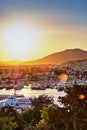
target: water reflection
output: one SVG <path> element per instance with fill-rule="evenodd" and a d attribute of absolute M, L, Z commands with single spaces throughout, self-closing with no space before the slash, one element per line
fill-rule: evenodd
<path fill-rule="evenodd" d="M 34 97 L 32 96 L 38 97 L 40 95 L 45 94 L 49 96 L 53 96 L 54 98 L 55 103 L 57 103 L 58 97 L 60 96 L 64 96 L 65 94 L 65 92 L 63 91 L 59 92 L 55 89 L 51 89 L 39 90 L 32 90 L 30 89 L 32 88 L 28 87 L 25 86 L 24 88 L 20 90 L 16 90 L 17 95 L 18 94 L 22 94 L 26 97 Z M 7 89 L 4 89 L 0 90 L 0 95 L 4 94 L 2 95 L 10 94 L 8 95 L 13 95 L 15 91 L 13 90 L 15 89 L 5 90 Z"/>

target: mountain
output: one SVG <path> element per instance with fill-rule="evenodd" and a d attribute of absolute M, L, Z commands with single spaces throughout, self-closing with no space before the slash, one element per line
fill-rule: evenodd
<path fill-rule="evenodd" d="M 57 52 L 49 55 L 40 59 L 31 61 L 22 62 L 18 60 L 16 60 L 8 62 L 0 62 L 0 65 L 32 65 L 36 64 L 34 65 L 39 64 L 61 64 L 69 61 L 84 60 L 86 59 L 87 61 L 87 51 L 85 51 L 77 48 L 75 49 L 68 49 L 61 52 Z"/>
<path fill-rule="evenodd" d="M 23 64 L 27 64 L 25 65 L 30 64 L 62 64 L 62 63 L 70 61 L 83 60 L 87 59 L 87 51 L 85 51 L 77 48 L 75 49 L 68 49 L 61 52 L 58 52 L 47 56 L 43 58 L 37 60 L 24 62 Z"/>

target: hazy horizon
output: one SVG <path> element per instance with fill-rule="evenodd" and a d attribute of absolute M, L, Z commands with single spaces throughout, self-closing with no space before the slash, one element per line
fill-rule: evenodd
<path fill-rule="evenodd" d="M 22 61 L 27 61 L 39 59 L 44 57 L 53 53 L 64 51 L 64 50 L 69 49 L 79 48 L 83 50 L 87 51 L 87 1 L 83 0 L 70 0 L 61 0 L 54 0 L 56 1 L 50 0 L 43 0 L 45 1 L 37 0 L 8 0 L 1 0 L 0 3 L 0 61 L 11 61 L 16 59 Z"/>
<path fill-rule="evenodd" d="M 64 50 L 51 53 L 42 57 L 31 60 L 27 59 L 28 60 L 23 60 L 17 59 L 9 60 L 5 61 L 7 60 L 0 60 L 0 62 L 16 62 L 14 63 L 23 62 L 29 62 L 39 60 L 44 58 L 48 56 L 50 56 L 57 53 L 61 53 L 68 50 L 68 51 L 72 50 L 76 50 L 77 49 L 77 50 L 86 51 L 87 53 L 87 51 L 79 48 L 74 48 L 72 49 L 73 48 L 69 48 Z"/>

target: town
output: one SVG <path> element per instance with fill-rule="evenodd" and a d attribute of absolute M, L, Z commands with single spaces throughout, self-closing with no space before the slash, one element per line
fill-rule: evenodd
<path fill-rule="evenodd" d="M 72 61 L 65 63 L 64 63 L 60 65 L 39 65 L 15 66 L 0 66 L 0 91 L 2 91 L 2 89 L 6 89 L 6 90 L 10 89 L 14 89 L 14 94 L 12 95 L 0 95 L 0 99 L 1 99 L 0 103 L 0 107 L 2 107 L 8 105 L 12 106 L 18 111 L 20 111 L 31 107 L 32 105 L 30 100 L 29 97 L 23 97 L 25 96 L 21 94 L 21 95 L 16 94 L 16 90 L 19 90 L 30 85 L 31 89 L 34 90 L 44 90 L 47 88 L 53 89 L 57 89 L 59 91 L 65 91 L 66 93 L 66 88 L 69 88 L 74 86 L 75 84 L 83 87 L 87 87 L 87 60 L 83 60 L 81 61 Z"/>

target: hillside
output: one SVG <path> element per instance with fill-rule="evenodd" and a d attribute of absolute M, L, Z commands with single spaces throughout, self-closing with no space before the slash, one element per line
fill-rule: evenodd
<path fill-rule="evenodd" d="M 87 59 L 87 51 L 86 51 L 79 49 L 67 49 L 67 50 L 60 52 L 55 53 L 47 56 L 43 58 L 37 60 L 25 62 L 22 64 L 61 64 L 65 62 L 78 60 L 82 60 Z"/>
<path fill-rule="evenodd" d="M 49 55 L 40 59 L 31 61 L 23 62 L 22 62 L 18 60 L 16 60 L 8 62 L 0 62 L 0 65 L 31 65 L 36 64 L 34 65 L 39 64 L 60 64 L 70 61 L 83 60 L 87 59 L 87 51 L 86 51 L 79 49 L 68 49 L 66 50 L 65 50 L 61 52 L 57 52 Z"/>

